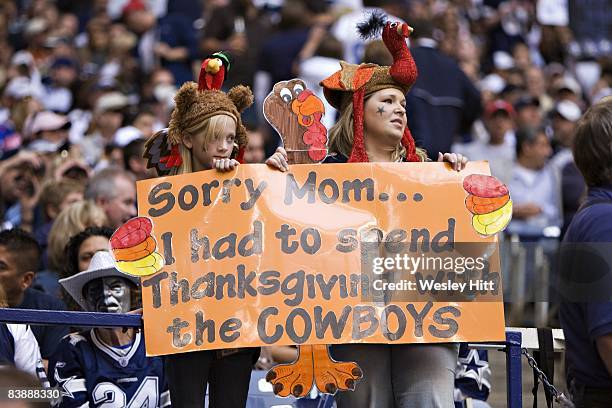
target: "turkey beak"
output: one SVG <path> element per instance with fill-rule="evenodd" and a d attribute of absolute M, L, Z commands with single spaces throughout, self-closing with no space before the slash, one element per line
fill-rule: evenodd
<path fill-rule="evenodd" d="M 206 68 L 206 72 L 214 75 L 218 73 L 222 64 L 220 60 L 216 58 L 213 58 L 208 61 Z"/>

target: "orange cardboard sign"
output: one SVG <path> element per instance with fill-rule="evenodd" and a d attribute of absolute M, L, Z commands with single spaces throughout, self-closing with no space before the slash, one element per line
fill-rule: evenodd
<path fill-rule="evenodd" d="M 160 272 L 141 278 L 147 355 L 162 355 L 196 350 L 298 344 L 379 343 L 418 343 L 504 340 L 504 324 L 500 268 L 496 236 L 480 235 L 472 224 L 473 215 L 465 205 L 468 193 L 463 187 L 464 178 L 472 174 L 490 174 L 486 162 L 470 162 L 465 170 L 457 173 L 444 163 L 371 163 L 327 165 L 292 165 L 286 174 L 262 165 L 241 165 L 233 172 L 221 173 L 214 170 L 142 181 L 137 184 L 139 215 L 151 219 L 158 252 L 165 260 Z"/>

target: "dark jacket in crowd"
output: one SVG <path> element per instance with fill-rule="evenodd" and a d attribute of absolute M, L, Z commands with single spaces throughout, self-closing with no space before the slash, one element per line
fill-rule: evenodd
<path fill-rule="evenodd" d="M 454 60 L 433 47 L 417 46 L 410 49 L 418 69 L 418 79 L 407 95 L 407 110 L 408 124 L 417 146 L 425 148 L 431 159 L 436 160 L 439 152 L 448 152 L 456 136 L 469 131 L 470 127 L 482 112 L 480 93 Z"/>
<path fill-rule="evenodd" d="M 43 359 L 50 359 L 57 351 L 60 341 L 69 331 L 68 326 L 56 325 L 31 325 L 32 331 L 40 347 L 41 355 Z M 35 289 L 29 288 L 24 292 L 24 297 L 22 303 L 17 307 L 22 309 L 43 310 L 66 310 L 66 306 L 58 299 Z"/>

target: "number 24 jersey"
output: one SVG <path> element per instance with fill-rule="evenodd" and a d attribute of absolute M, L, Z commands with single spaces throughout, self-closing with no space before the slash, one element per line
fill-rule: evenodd
<path fill-rule="evenodd" d="M 112 347 L 101 341 L 93 329 L 79 334 L 70 334 L 63 339 L 59 347 L 58 360 L 49 364 L 53 369 L 51 380 L 52 385 L 58 387 L 61 393 L 61 400 L 54 406 L 62 408 L 83 407 L 116 408 L 122 407 L 133 408 L 159 408 L 171 406 L 168 388 L 164 378 L 163 360 L 158 357 L 146 357 L 144 342 L 141 333 L 137 332 L 133 343 L 125 347 Z"/>

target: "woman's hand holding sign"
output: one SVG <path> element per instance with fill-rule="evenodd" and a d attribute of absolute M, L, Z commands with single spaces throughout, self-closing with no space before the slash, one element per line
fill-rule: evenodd
<path fill-rule="evenodd" d="M 269 166 L 273 168 L 284 172 L 288 171 L 289 167 L 288 163 L 287 154 L 283 147 L 278 147 L 273 155 L 268 158 L 265 163 Z"/>

